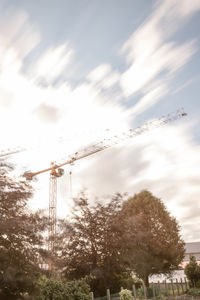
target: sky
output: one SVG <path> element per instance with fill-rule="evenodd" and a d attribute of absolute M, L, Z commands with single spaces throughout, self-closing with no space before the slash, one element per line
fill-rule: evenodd
<path fill-rule="evenodd" d="M 65 176 L 58 179 L 58 215 L 64 217 L 69 214 L 72 204 L 71 196 L 75 197 L 83 189 L 87 189 L 90 199 L 95 202 L 97 197 L 102 201 L 118 192 L 133 195 L 146 188 L 162 200 L 171 214 L 176 217 L 181 227 L 181 234 L 186 242 L 200 241 L 200 155 L 200 137 L 199 128 L 200 104 L 198 99 L 200 92 L 200 33 L 200 0 L 127 1 L 113 0 L 61 0 L 57 1 L 49 0 L 36 1 L 18 0 L 0 0 L 0 115 L 1 137 L 0 152 L 10 148 L 23 147 L 28 150 L 12 156 L 8 159 L 15 164 L 19 175 L 28 170 L 37 171 L 49 167 L 51 161 L 64 162 L 68 156 L 113 134 L 117 134 L 173 112 L 182 107 L 188 115 L 186 117 L 144 134 L 76 162 L 73 166 L 65 166 Z M 48 209 L 49 174 L 38 175 L 34 182 L 35 196 L 30 202 L 31 208 Z M 72 171 L 72 190 L 70 190 L 69 171 Z"/>

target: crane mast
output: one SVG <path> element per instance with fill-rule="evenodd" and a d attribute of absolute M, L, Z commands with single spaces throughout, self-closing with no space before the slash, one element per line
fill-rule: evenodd
<path fill-rule="evenodd" d="M 48 237 L 48 251 L 53 252 L 54 252 L 55 239 L 56 235 L 56 230 L 57 212 L 57 178 L 52 174 L 50 174 L 49 183 L 49 218 Z"/>
<path fill-rule="evenodd" d="M 22 176 L 26 178 L 27 180 L 31 180 L 34 176 L 50 171 L 49 192 L 49 219 L 48 242 L 48 250 L 53 254 L 55 250 L 56 226 L 57 215 L 57 178 L 63 175 L 64 171 L 61 167 L 71 164 L 76 161 L 94 154 L 116 145 L 130 138 L 132 138 L 142 134 L 155 128 L 160 127 L 170 122 L 174 121 L 187 115 L 182 108 L 173 114 L 169 114 L 158 119 L 153 120 L 135 129 L 129 129 L 109 138 L 106 138 L 97 143 L 90 146 L 86 147 L 71 155 L 64 161 L 59 163 L 51 163 L 50 167 L 36 172 L 25 172 Z"/>

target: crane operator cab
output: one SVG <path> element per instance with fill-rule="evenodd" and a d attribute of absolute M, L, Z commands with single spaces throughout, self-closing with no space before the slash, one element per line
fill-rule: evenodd
<path fill-rule="evenodd" d="M 56 177 L 60 177 L 64 175 L 64 169 L 62 168 L 57 168 L 59 169 L 52 168 L 51 172 L 51 176 L 52 175 Z"/>

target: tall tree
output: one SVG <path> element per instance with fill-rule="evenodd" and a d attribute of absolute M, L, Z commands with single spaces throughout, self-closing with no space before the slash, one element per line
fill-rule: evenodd
<path fill-rule="evenodd" d="M 29 184 L 11 176 L 9 172 L 13 170 L 10 166 L 1 160 L 0 165 L 0 299 L 18 299 L 25 292 L 31 292 L 34 288 L 34 281 L 39 271 L 38 265 L 39 253 L 43 241 L 42 232 L 45 227 L 45 223 L 42 217 L 40 217 L 39 213 L 33 213 L 28 209 L 27 202 L 32 195 L 32 190 Z"/>
<path fill-rule="evenodd" d="M 184 256 L 184 243 L 180 236 L 180 231 L 179 226 L 175 218 L 171 216 L 164 205 L 161 200 L 152 195 L 149 191 L 145 190 L 135 195 L 126 201 L 123 205 L 120 218 L 121 218 L 121 234 L 124 246 L 124 253 L 125 263 L 134 270 L 137 275 L 144 280 L 148 287 L 148 279 L 149 275 L 164 273 L 170 273 L 172 270 L 177 269 Z"/>
<path fill-rule="evenodd" d="M 86 275 L 93 275 L 96 279 L 92 281 L 91 286 L 96 293 L 100 295 L 105 294 L 106 287 L 114 290 L 119 288 L 119 281 L 117 276 L 122 271 L 122 267 L 119 262 L 119 247 L 121 247 L 117 230 L 117 216 L 121 207 L 122 197 L 118 194 L 108 203 L 104 205 L 99 202 L 92 206 L 90 205 L 86 196 L 83 194 L 75 201 L 75 208 L 71 222 L 65 222 L 62 224 L 63 228 L 63 232 L 60 236 L 62 252 L 61 256 L 63 260 L 65 275 L 70 279 L 80 278 Z"/>

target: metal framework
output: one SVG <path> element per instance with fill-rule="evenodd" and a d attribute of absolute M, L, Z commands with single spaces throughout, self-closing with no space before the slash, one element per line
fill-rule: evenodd
<path fill-rule="evenodd" d="M 82 149 L 79 151 L 71 155 L 64 161 L 57 164 L 55 163 L 51 163 L 50 167 L 46 169 L 35 172 L 26 172 L 22 175 L 28 180 L 30 180 L 36 175 L 50 171 L 49 197 L 49 222 L 50 224 L 48 232 L 48 249 L 52 254 L 55 249 L 56 227 L 56 223 L 57 215 L 56 217 L 57 205 L 57 177 L 61 177 L 63 175 L 63 171 L 62 167 L 66 165 L 71 164 L 76 161 L 104 150 L 122 142 L 130 138 L 133 138 L 155 128 L 160 127 L 170 122 L 174 121 L 183 117 L 187 115 L 182 108 L 180 109 L 173 114 L 169 114 L 158 119 L 156 119 L 146 123 L 142 126 L 138 127 L 135 129 L 130 129 L 125 132 L 122 132 L 114 136 L 105 139 L 97 143 Z"/>
<path fill-rule="evenodd" d="M 57 204 L 57 179 L 54 175 L 50 174 L 49 183 L 49 218 L 48 237 L 48 251 L 54 252 L 55 249 L 54 249 L 56 234 L 56 230 L 57 212 L 57 208 L 56 210 Z"/>
<path fill-rule="evenodd" d="M 14 147 L 16 148 L 11 148 L 5 149 L 0 151 L 0 157 L 3 157 L 19 153 L 20 152 L 26 151 L 26 149 L 21 147 Z"/>

